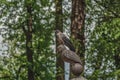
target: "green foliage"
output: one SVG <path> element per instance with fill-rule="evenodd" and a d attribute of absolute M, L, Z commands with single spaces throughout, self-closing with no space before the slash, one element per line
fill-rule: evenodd
<path fill-rule="evenodd" d="M 3 42 L 4 44 L 4 48 L 2 51 L 2 56 L 0 56 L 0 80 L 26 80 L 27 78 L 27 66 L 32 64 L 28 63 L 26 56 L 26 47 L 25 43 L 26 37 L 24 32 L 22 28 L 23 25 L 27 31 L 27 19 L 29 15 L 26 8 L 27 4 L 32 6 L 32 22 L 33 22 L 32 26 L 33 30 L 32 36 L 32 49 L 34 53 L 33 57 L 34 59 L 34 64 L 35 80 L 55 80 L 55 56 L 53 52 L 53 48 L 50 46 L 53 45 L 53 35 L 52 33 L 54 28 L 55 22 L 54 5 L 53 0 L 1 0 L 0 3 L 0 34 L 4 38 Z M 85 30 L 87 38 L 86 41 L 86 56 L 85 54 L 86 60 L 86 66 L 85 75 L 88 80 L 111 80 L 116 79 L 114 80 L 119 80 L 120 72 L 120 51 L 119 53 L 120 47 L 120 4 L 119 6 L 120 2 L 119 0 L 112 0 L 114 1 L 106 0 L 86 0 L 86 25 Z M 63 18 L 64 20 L 63 25 L 65 29 L 69 32 L 68 27 L 69 25 L 70 27 L 70 12 L 71 8 L 70 5 L 70 1 L 65 0 L 64 2 L 63 0 L 63 14 L 64 12 Z M 78 45 L 77 40 L 75 44 L 76 45 Z"/>
<path fill-rule="evenodd" d="M 97 1 L 99 0 L 93 0 L 93 2 L 89 0 L 87 0 L 88 5 L 87 6 L 88 15 L 86 21 L 90 28 L 87 28 L 89 32 L 87 32 L 89 37 L 88 40 L 89 40 L 87 45 L 86 58 L 86 67 L 87 65 L 86 74 L 86 78 L 87 76 L 89 80 L 93 79 L 96 80 L 100 79 L 107 80 L 114 80 L 112 79 L 119 80 L 120 78 L 119 79 L 118 75 L 120 73 L 116 73 L 117 70 L 119 72 L 120 66 L 119 59 L 120 55 L 119 50 L 120 44 L 119 46 L 120 40 L 119 42 L 120 36 L 120 22 L 119 24 L 120 18 L 119 19 L 120 15 L 119 17 L 120 12 L 117 10 L 120 10 L 120 5 L 117 4 L 120 3 L 120 1 L 115 1 L 111 2 L 107 0 L 103 0 Z M 116 57 L 117 55 L 117 59 Z M 91 23 L 92 22 L 94 23 Z"/>
<path fill-rule="evenodd" d="M 53 46 L 53 36 L 52 32 L 53 32 L 54 25 L 53 20 L 54 22 L 54 17 L 52 8 L 54 3 L 49 3 L 52 1 L 50 0 L 41 0 L 43 1 L 35 0 L 14 0 L 9 1 L 5 0 L 2 0 L 0 6 L 1 11 L 2 15 L 0 16 L 1 30 L 2 30 L 1 34 L 4 39 L 4 42 L 2 43 L 6 43 L 7 49 L 3 51 L 7 52 L 1 56 L 0 71 L 0 79 L 7 80 L 26 80 L 27 78 L 27 66 L 30 65 L 27 60 L 26 57 L 26 47 L 25 43 L 26 37 L 24 32 L 22 28 L 23 25 L 27 31 L 27 19 L 29 15 L 26 10 L 26 6 L 28 5 L 32 5 L 32 22 L 33 22 L 32 26 L 33 30 L 32 45 L 33 46 L 32 49 L 34 53 L 33 57 L 34 59 L 34 66 L 35 80 L 54 80 L 55 76 L 55 56 L 51 47 L 52 44 Z M 4 55 L 8 55 L 6 56 L 4 57 Z"/>

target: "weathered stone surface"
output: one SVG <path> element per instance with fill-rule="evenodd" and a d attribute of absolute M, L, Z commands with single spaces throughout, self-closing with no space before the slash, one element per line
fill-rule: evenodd
<path fill-rule="evenodd" d="M 83 66 L 80 64 L 78 63 L 74 63 L 76 64 L 72 65 L 72 73 L 76 76 L 80 76 L 83 71 Z"/>
<path fill-rule="evenodd" d="M 88 80 L 81 76 L 76 78 L 75 78 L 69 80 Z"/>

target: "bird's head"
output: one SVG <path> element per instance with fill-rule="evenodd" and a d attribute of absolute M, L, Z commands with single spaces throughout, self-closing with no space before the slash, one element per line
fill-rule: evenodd
<path fill-rule="evenodd" d="M 57 29 L 56 31 L 55 29 L 55 34 L 59 33 L 61 31 Z"/>
<path fill-rule="evenodd" d="M 63 45 L 59 45 L 57 48 L 57 53 L 62 53 L 62 51 L 63 51 L 67 48 Z"/>
<path fill-rule="evenodd" d="M 55 29 L 55 36 L 58 37 L 60 32 L 61 31 L 57 29 L 56 31 Z"/>

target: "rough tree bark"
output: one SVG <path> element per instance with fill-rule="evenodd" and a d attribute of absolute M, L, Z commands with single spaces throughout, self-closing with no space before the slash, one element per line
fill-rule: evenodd
<path fill-rule="evenodd" d="M 72 8 L 71 23 L 71 36 L 73 39 L 78 40 L 78 43 L 80 43 L 79 48 L 77 54 L 80 55 L 81 59 L 82 58 L 84 64 L 84 55 L 85 47 L 84 40 L 85 42 L 84 33 L 84 28 L 85 14 L 85 0 L 72 0 Z"/>
<path fill-rule="evenodd" d="M 71 22 L 71 36 L 73 40 L 77 41 L 78 42 L 76 43 L 80 45 L 76 45 L 74 46 L 78 46 L 78 49 L 76 49 L 76 52 L 80 57 L 83 63 L 83 67 L 84 65 L 85 60 L 84 59 L 85 45 L 84 40 L 85 42 L 84 33 L 84 28 L 85 14 L 85 0 L 72 0 L 72 7 Z"/>
<path fill-rule="evenodd" d="M 56 19 L 56 23 L 55 26 L 56 24 L 56 29 L 61 30 L 59 31 L 63 31 L 63 24 L 62 11 L 62 0 L 55 0 L 56 6 L 56 16 L 55 21 Z M 57 56 L 56 61 L 56 80 L 64 80 L 64 63 L 62 59 L 61 60 L 60 56 Z M 56 39 L 56 52 L 57 50 L 57 46 L 59 45 Z"/>

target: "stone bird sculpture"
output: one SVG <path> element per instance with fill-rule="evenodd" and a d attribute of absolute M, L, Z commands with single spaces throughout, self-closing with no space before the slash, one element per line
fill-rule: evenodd
<path fill-rule="evenodd" d="M 77 63 L 81 64 L 82 66 L 82 63 L 79 56 L 74 52 L 70 50 L 66 49 L 67 48 L 63 45 L 59 45 L 57 48 L 58 52 L 57 50 L 57 53 L 60 53 L 63 60 L 72 64 Z"/>
<path fill-rule="evenodd" d="M 74 75 L 78 76 L 83 72 L 83 68 L 82 63 L 79 56 L 74 52 L 70 50 L 67 50 L 65 46 L 63 45 L 59 45 L 57 48 L 58 51 L 56 52 L 61 54 L 60 55 L 63 61 L 70 63 L 72 66 L 72 71 Z"/>
<path fill-rule="evenodd" d="M 75 52 L 75 50 L 74 46 L 73 46 L 71 41 L 59 30 L 56 30 L 55 33 L 57 40 L 59 44 L 63 44 L 67 46 L 71 51 Z"/>

